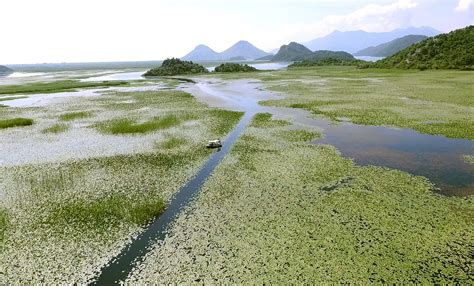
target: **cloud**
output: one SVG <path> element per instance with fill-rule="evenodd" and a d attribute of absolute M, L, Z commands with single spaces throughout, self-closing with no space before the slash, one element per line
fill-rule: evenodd
<path fill-rule="evenodd" d="M 456 11 L 461 12 L 469 11 L 473 6 L 474 8 L 474 0 L 460 0 L 456 8 L 455 9 Z"/>
<path fill-rule="evenodd" d="M 336 30 L 344 31 L 353 30 L 363 30 L 371 32 L 382 32 L 391 30 L 402 27 L 411 26 L 411 14 L 410 10 L 418 6 L 418 2 L 411 0 L 399 0 L 385 5 L 375 4 L 370 4 L 344 15 L 329 15 L 320 20 L 310 24 L 288 27 L 285 32 L 286 38 L 298 38 L 301 40 L 308 40 L 306 36 L 310 35 L 314 38 L 316 36 L 322 36 Z"/>

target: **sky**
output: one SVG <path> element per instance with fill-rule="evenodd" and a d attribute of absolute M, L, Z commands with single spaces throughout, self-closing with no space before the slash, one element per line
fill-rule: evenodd
<path fill-rule="evenodd" d="M 117 61 L 161 60 L 170 57 L 182 57 L 199 44 L 205 44 L 219 52 L 224 50 L 239 40 L 247 40 L 259 48 L 270 51 L 292 41 L 306 42 L 334 31 L 364 30 L 371 32 L 382 32 L 412 26 L 429 26 L 444 32 L 474 24 L 474 0 L 285 0 L 107 0 L 0 0 L 0 64 Z"/>

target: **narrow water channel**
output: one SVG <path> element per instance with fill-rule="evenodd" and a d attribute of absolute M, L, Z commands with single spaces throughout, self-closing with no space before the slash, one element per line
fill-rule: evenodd
<path fill-rule="evenodd" d="M 94 285 L 114 285 L 124 281 L 135 266 L 142 262 L 147 252 L 150 251 L 152 246 L 159 241 L 165 238 L 167 229 L 177 216 L 193 199 L 207 179 L 212 173 L 216 167 L 229 152 L 236 141 L 250 122 L 256 112 L 246 112 L 238 124 L 223 142 L 223 147 L 219 150 L 212 154 L 208 160 L 194 177 L 175 194 L 167 206 L 166 210 L 155 220 L 143 232 L 121 251 L 119 255 L 112 259 L 109 264 L 103 267 L 99 275 L 95 281 L 90 284 Z"/>

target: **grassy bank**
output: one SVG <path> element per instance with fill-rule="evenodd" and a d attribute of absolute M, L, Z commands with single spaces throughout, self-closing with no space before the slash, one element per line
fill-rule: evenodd
<path fill-rule="evenodd" d="M 434 195 L 431 191 L 432 186 L 426 179 L 395 170 L 375 167 L 358 167 L 351 160 L 345 159 L 331 146 L 312 145 L 307 142 L 320 134 L 298 130 L 289 130 L 277 123 L 273 124 L 260 114 L 240 139 L 230 154 L 216 170 L 191 208 L 179 217 L 162 245 L 157 245 L 145 262 L 129 281 L 135 283 L 150 283 L 157 280 L 161 283 L 248 284 L 277 284 L 283 281 L 296 284 L 317 283 L 469 283 L 472 241 L 469 234 L 474 225 L 471 216 L 474 209 L 472 198 L 450 198 Z"/>
<path fill-rule="evenodd" d="M 74 91 L 78 89 L 89 88 L 102 88 L 114 86 L 121 86 L 128 85 L 128 82 L 124 81 L 114 81 L 92 82 L 84 82 L 73 80 L 60 80 L 62 81 L 30 83 L 19 85 L 4 85 L 0 86 L 0 95 L 20 94 L 53 93 L 69 91 Z"/>

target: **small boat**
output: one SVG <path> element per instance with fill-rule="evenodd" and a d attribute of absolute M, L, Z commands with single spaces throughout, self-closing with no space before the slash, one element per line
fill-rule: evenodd
<path fill-rule="evenodd" d="M 222 147 L 222 143 L 220 139 L 216 139 L 218 140 L 209 140 L 207 145 L 205 146 L 208 148 L 218 148 Z"/>

